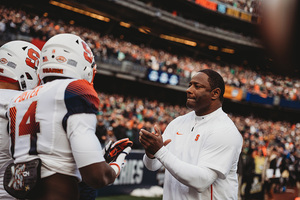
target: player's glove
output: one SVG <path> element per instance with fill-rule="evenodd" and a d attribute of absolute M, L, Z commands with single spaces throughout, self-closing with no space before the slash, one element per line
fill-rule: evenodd
<path fill-rule="evenodd" d="M 105 147 L 102 152 L 105 159 L 107 163 L 111 163 L 111 162 L 115 161 L 119 154 L 127 147 L 131 147 L 133 144 L 134 143 L 127 138 L 119 140 L 112 144 L 111 140 Z"/>
<path fill-rule="evenodd" d="M 125 159 L 127 155 L 128 155 L 131 150 L 131 147 L 126 147 L 117 157 L 115 161 L 109 164 L 114 170 L 116 173 L 116 177 L 118 177 L 122 169 L 123 168 L 124 168 L 126 160 Z"/>

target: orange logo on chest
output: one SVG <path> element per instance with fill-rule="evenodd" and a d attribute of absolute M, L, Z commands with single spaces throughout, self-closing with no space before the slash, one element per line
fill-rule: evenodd
<path fill-rule="evenodd" d="M 199 141 L 198 140 L 200 136 L 200 134 L 197 134 L 195 140 L 195 141 Z"/>

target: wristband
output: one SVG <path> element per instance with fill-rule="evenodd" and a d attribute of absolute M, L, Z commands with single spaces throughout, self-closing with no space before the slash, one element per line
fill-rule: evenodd
<path fill-rule="evenodd" d="M 109 165 L 113 168 L 116 174 L 116 177 L 118 177 L 120 173 L 121 170 L 119 165 L 116 163 L 110 163 Z"/>

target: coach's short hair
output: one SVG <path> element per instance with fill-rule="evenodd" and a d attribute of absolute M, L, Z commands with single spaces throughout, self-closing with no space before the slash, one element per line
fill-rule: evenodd
<path fill-rule="evenodd" d="M 221 75 L 217 72 L 211 69 L 205 69 L 198 71 L 204 73 L 208 76 L 208 81 L 210 85 L 212 91 L 213 90 L 217 88 L 220 88 L 221 92 L 220 97 L 219 97 L 221 102 L 223 102 L 224 98 L 223 96 L 225 91 L 225 84 L 223 79 Z"/>

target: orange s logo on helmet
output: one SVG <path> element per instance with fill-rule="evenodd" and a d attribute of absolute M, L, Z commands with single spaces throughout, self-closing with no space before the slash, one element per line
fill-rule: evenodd
<path fill-rule="evenodd" d="M 27 53 L 28 57 L 26 57 L 26 61 L 25 59 L 27 65 L 32 68 L 35 69 L 36 69 L 39 64 L 40 54 L 36 51 L 34 49 L 30 48 Z"/>
<path fill-rule="evenodd" d="M 83 40 L 82 43 L 82 44 L 85 51 L 84 54 L 85 59 L 90 63 L 94 62 L 93 61 L 93 55 L 91 50 L 88 46 Z"/>

